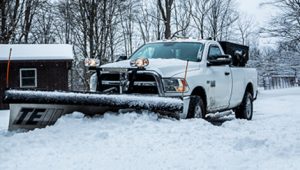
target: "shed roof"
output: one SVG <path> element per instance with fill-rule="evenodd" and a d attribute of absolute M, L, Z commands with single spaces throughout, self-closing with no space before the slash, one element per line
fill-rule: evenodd
<path fill-rule="evenodd" d="M 72 45 L 66 44 L 0 44 L 0 61 L 3 61 L 8 60 L 10 48 L 12 49 L 11 60 L 73 60 L 74 54 L 73 56 L 73 52 Z"/>

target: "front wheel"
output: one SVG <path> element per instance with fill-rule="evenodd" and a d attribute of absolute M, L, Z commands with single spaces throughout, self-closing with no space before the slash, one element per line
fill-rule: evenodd
<path fill-rule="evenodd" d="M 240 106 L 236 109 L 235 114 L 236 118 L 243 119 L 251 120 L 253 115 L 253 98 L 251 94 L 252 93 L 246 92 L 244 96 L 243 100 Z"/>
<path fill-rule="evenodd" d="M 188 111 L 187 118 L 205 118 L 206 111 L 205 106 L 203 100 L 200 96 L 191 96 L 190 99 L 189 107 Z"/>

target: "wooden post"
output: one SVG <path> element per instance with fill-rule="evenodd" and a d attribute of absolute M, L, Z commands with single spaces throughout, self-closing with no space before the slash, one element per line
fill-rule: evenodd
<path fill-rule="evenodd" d="M 6 79 L 6 88 L 9 88 L 9 80 L 10 66 L 11 58 L 12 48 L 10 48 L 9 56 L 7 64 Z"/>

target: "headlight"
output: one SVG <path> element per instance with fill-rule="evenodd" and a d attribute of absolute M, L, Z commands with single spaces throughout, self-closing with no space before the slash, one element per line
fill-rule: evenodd
<path fill-rule="evenodd" d="M 85 61 L 85 66 L 88 67 L 95 67 L 100 65 L 100 60 L 98 59 L 90 58 L 86 58 Z"/>
<path fill-rule="evenodd" d="M 131 60 L 130 63 L 131 66 L 141 68 L 145 67 L 149 65 L 149 60 L 146 58 L 139 58 L 135 60 Z"/>
<path fill-rule="evenodd" d="M 171 78 L 169 79 L 163 79 L 163 83 L 165 92 L 177 92 L 181 93 L 186 92 L 189 90 L 188 84 L 187 84 L 186 80 L 182 79 L 177 79 Z"/>

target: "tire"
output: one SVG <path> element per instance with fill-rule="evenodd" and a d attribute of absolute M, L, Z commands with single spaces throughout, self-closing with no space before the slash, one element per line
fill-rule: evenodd
<path fill-rule="evenodd" d="M 191 96 L 190 98 L 189 107 L 187 115 L 188 120 L 190 118 L 203 118 L 204 120 L 206 112 L 206 111 L 203 100 L 200 96 Z"/>
<path fill-rule="evenodd" d="M 243 100 L 239 107 L 235 110 L 235 114 L 236 118 L 240 119 L 244 119 L 251 120 L 253 115 L 253 98 L 251 93 L 250 92 L 246 92 L 243 98 Z"/>

